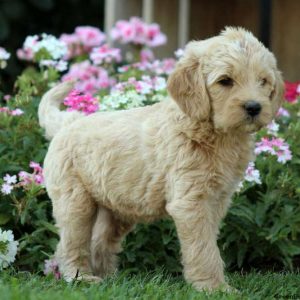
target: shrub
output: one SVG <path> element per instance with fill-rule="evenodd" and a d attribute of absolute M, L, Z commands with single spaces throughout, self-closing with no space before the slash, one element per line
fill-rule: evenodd
<path fill-rule="evenodd" d="M 99 30 L 89 27 L 80 27 L 72 35 L 62 35 L 60 41 L 46 35 L 29 38 L 19 53 L 20 58 L 28 60 L 29 65 L 17 79 L 13 96 L 2 96 L 6 104 L 0 110 L 0 174 L 1 178 L 0 227 L 6 230 L 12 230 L 19 242 L 19 250 L 15 266 L 21 269 L 42 270 L 43 263 L 54 251 L 58 238 L 51 214 L 51 204 L 44 187 L 41 167 L 48 145 L 38 124 L 37 109 L 41 96 L 58 80 L 76 80 L 75 90 L 65 100 L 62 109 L 71 110 L 78 109 L 88 114 L 98 110 L 116 110 L 146 105 L 163 100 L 166 95 L 166 79 L 174 67 L 175 59 L 155 60 L 153 54 L 147 46 L 157 46 L 166 40 L 158 26 L 145 26 L 144 35 L 126 39 L 124 27 L 133 29 L 139 21 L 134 18 L 132 22 L 119 22 L 113 32 L 115 38 L 125 43 L 131 41 L 134 55 L 125 56 L 135 58 L 139 57 L 139 61 L 121 60 L 121 52 L 105 46 L 105 36 Z M 300 107 L 297 98 L 299 94 L 298 84 L 289 86 L 287 91 L 288 101 L 280 111 L 277 120 L 257 134 L 256 161 L 250 164 L 246 172 L 244 183 L 234 197 L 232 205 L 220 231 L 219 245 L 227 265 L 234 268 L 239 268 L 276 262 L 289 268 L 293 268 L 293 259 L 300 254 L 300 187 L 299 165 L 300 133 L 300 125 L 297 113 Z M 150 225 L 141 224 L 127 237 L 121 257 L 121 266 L 132 271 L 150 269 L 163 266 L 171 273 L 181 273 L 179 245 L 172 220 L 163 220 Z M 98 35 L 97 44 L 92 45 L 88 37 L 89 33 Z M 157 42 L 151 42 L 153 35 L 157 35 Z M 59 51 L 54 50 L 53 45 L 59 45 Z"/>

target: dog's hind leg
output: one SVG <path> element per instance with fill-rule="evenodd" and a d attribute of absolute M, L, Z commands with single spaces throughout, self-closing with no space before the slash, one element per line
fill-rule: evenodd
<path fill-rule="evenodd" d="M 121 244 L 124 237 L 133 229 L 134 225 L 131 223 L 127 223 L 120 220 L 115 217 L 111 211 L 99 205 L 96 219 L 94 225 L 92 235 L 91 248 L 92 266 L 94 274 L 103 278 L 105 276 L 111 274 L 115 272 L 117 267 L 117 254 L 121 252 L 122 250 Z"/>
<path fill-rule="evenodd" d="M 93 281 L 100 279 L 93 276 L 91 266 L 90 245 L 91 241 L 92 227 L 95 219 L 96 211 L 96 204 L 78 181 L 77 185 L 74 177 L 67 188 L 63 191 L 61 189 L 51 196 L 53 204 L 53 211 L 57 226 L 59 227 L 60 240 L 55 255 L 58 261 L 61 272 L 66 280 L 70 280 L 75 279 Z"/>

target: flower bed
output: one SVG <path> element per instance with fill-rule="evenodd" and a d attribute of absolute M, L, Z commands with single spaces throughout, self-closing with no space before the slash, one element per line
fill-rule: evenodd
<path fill-rule="evenodd" d="M 51 214 L 51 204 L 43 185 L 43 174 L 41 165 L 48 146 L 37 120 L 37 109 L 41 96 L 58 81 L 76 80 L 75 88 L 64 100 L 61 108 L 68 111 L 77 110 L 87 115 L 100 111 L 118 110 L 147 105 L 164 100 L 167 95 L 166 82 L 176 63 L 176 58 L 156 59 L 151 49 L 166 43 L 166 37 L 160 30 L 157 24 L 146 24 L 137 18 L 132 18 L 128 21 L 118 21 L 111 33 L 111 38 L 124 44 L 128 44 L 130 50 L 126 53 L 122 53 L 121 49 L 109 47 L 106 43 L 106 36 L 99 29 L 87 26 L 78 26 L 72 34 L 63 34 L 58 38 L 45 34 L 27 37 L 22 48 L 17 51 L 17 56 L 27 64 L 22 74 L 16 79 L 14 95 L 0 95 L 3 104 L 0 108 L 0 172 L 1 178 L 0 225 L 3 230 L 12 230 L 19 244 L 15 266 L 21 269 L 42 270 L 45 259 L 49 258 L 54 251 L 58 238 Z M 299 166 L 300 132 L 300 124 L 298 118 L 300 87 L 299 83 L 287 83 L 285 96 L 287 101 L 278 112 L 276 120 L 258 133 L 255 152 L 256 160 L 250 163 L 245 173 L 245 179 L 234 197 L 232 206 L 222 226 L 219 242 L 227 265 L 240 268 L 249 265 L 257 266 L 261 263 L 275 262 L 291 268 L 295 257 L 300 254 L 300 205 L 300 170 Z M 121 255 L 121 266 L 132 269 L 149 269 L 163 265 L 171 272 L 180 272 L 178 239 L 172 222 L 165 220 L 151 225 L 140 225 L 127 238 L 124 251 Z M 0 240 L 0 266 L 7 267 L 9 263 L 14 262 L 12 258 L 5 263 L 3 258 L 8 252 L 7 247 L 2 249 Z M 0 47 L 0 68 L 4 68 L 10 54 Z M 47 260 L 47 272 L 57 269 L 55 263 Z M 176 55 L 181 55 L 183 51 L 176 51 Z"/>

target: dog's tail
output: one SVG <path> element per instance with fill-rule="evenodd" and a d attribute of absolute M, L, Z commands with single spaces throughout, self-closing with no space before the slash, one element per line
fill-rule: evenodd
<path fill-rule="evenodd" d="M 71 112 L 61 111 L 60 108 L 61 103 L 63 100 L 74 87 L 74 82 L 68 81 L 57 85 L 51 89 L 43 96 L 41 101 L 39 105 L 38 112 L 39 123 L 41 127 L 45 129 L 45 135 L 47 139 L 51 140 L 59 130 L 63 127 L 84 116 L 82 113 L 75 111 Z"/>

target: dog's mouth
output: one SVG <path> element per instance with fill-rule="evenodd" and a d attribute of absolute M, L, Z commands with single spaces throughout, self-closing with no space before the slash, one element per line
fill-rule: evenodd
<path fill-rule="evenodd" d="M 246 131 L 252 133 L 258 131 L 263 127 L 266 125 L 264 124 L 263 124 L 258 116 L 253 117 L 247 116 L 246 118 L 245 127 Z"/>
<path fill-rule="evenodd" d="M 236 124 L 235 128 L 246 132 L 249 133 L 253 133 L 258 131 L 263 127 L 266 125 L 262 123 L 259 117 L 259 116 L 252 117 L 248 116 L 246 116 L 246 117 L 237 124 Z"/>

